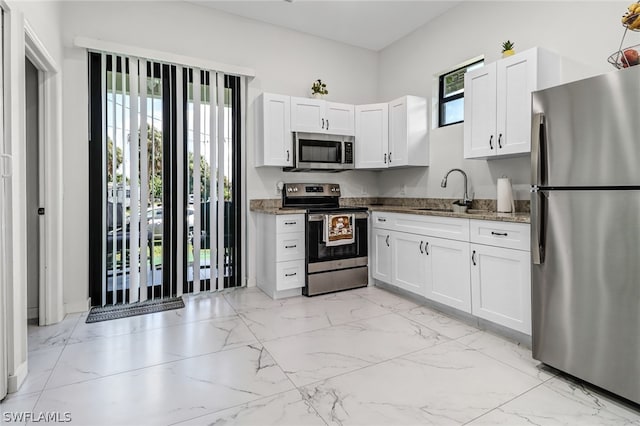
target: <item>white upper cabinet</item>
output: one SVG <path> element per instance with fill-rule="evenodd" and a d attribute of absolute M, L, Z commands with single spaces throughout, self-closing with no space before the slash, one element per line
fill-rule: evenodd
<path fill-rule="evenodd" d="M 427 99 L 414 96 L 404 96 L 389 103 L 389 146 L 388 167 L 407 166 L 429 166 L 428 126 Z"/>
<path fill-rule="evenodd" d="M 533 48 L 482 67 L 465 74 L 464 158 L 492 158 L 498 156 L 510 156 L 530 153 L 531 140 L 531 92 L 561 83 L 561 60 L 556 54 L 539 48 Z"/>
<path fill-rule="evenodd" d="M 388 145 L 389 135 L 388 124 L 389 116 L 387 103 L 378 103 L 380 104 L 360 105 L 356 106 L 355 111 L 355 125 L 356 129 L 355 136 L 355 165 L 356 169 L 367 169 L 386 168 L 388 160 Z"/>
<path fill-rule="evenodd" d="M 291 97 L 291 127 L 292 131 L 346 135 L 354 135 L 355 131 L 354 126 L 354 105 L 329 102 L 318 99 Z"/>
<path fill-rule="evenodd" d="M 428 124 L 427 99 L 415 96 L 405 96 L 388 103 L 356 106 L 356 169 L 377 169 L 393 167 L 420 166 L 429 166 Z"/>
<path fill-rule="evenodd" d="M 287 167 L 293 165 L 292 158 L 293 140 L 292 138 L 290 116 L 290 97 L 283 95 L 264 93 L 255 100 L 255 130 L 256 134 L 255 157 L 255 166 L 280 166 Z"/>

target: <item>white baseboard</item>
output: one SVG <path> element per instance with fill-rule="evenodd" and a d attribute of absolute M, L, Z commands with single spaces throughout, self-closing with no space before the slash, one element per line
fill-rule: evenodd
<path fill-rule="evenodd" d="M 91 298 L 89 298 L 85 301 L 70 302 L 64 304 L 64 310 L 65 314 L 84 312 L 86 312 L 90 309 L 91 305 Z"/>
<path fill-rule="evenodd" d="M 18 367 L 13 375 L 9 375 L 8 380 L 8 393 L 14 393 L 18 391 L 24 382 L 27 376 L 28 370 L 28 360 L 26 360 Z"/>

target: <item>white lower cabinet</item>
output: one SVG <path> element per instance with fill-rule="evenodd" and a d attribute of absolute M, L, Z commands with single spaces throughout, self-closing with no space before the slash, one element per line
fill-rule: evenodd
<path fill-rule="evenodd" d="M 474 315 L 529 335 L 531 334 L 531 279 L 530 252 L 526 251 L 476 244 L 471 244 L 472 254 L 471 282 L 473 306 L 471 311 Z"/>
<path fill-rule="evenodd" d="M 391 283 L 391 230 L 374 228 L 372 230 L 372 251 L 371 255 L 372 259 L 372 277 L 383 282 Z"/>
<path fill-rule="evenodd" d="M 429 260 L 428 274 L 426 282 L 426 291 L 425 296 L 430 299 L 455 308 L 467 313 L 471 312 L 470 268 L 469 261 L 469 242 L 436 238 L 429 238 L 426 250 Z"/>
<path fill-rule="evenodd" d="M 458 310 L 526 334 L 531 335 L 531 280 L 530 252 L 528 248 L 529 224 L 450 218 L 442 218 L 408 214 L 373 212 L 372 217 L 372 243 L 371 264 L 373 278 Z M 451 236 L 455 239 L 436 237 L 431 235 Z M 397 229 L 407 229 L 415 232 L 404 232 Z"/>
<path fill-rule="evenodd" d="M 420 235 L 398 232 L 393 232 L 391 236 L 391 245 L 392 283 L 397 286 L 403 289 L 419 295 L 424 296 L 426 283 L 428 258 L 425 254 L 424 248 L 425 244 L 425 237 Z"/>
<path fill-rule="evenodd" d="M 305 259 L 305 249 L 306 245 L 305 230 L 305 214 L 278 215 L 257 214 L 257 252 L 257 286 L 274 299 L 299 295 L 306 282 Z"/>

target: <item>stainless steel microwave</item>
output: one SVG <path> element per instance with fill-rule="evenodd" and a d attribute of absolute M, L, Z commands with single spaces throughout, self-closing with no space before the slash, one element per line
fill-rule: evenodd
<path fill-rule="evenodd" d="M 354 136 L 334 135 L 314 133 L 294 132 L 293 167 L 284 168 L 285 171 L 341 171 L 355 168 L 354 155 Z"/>

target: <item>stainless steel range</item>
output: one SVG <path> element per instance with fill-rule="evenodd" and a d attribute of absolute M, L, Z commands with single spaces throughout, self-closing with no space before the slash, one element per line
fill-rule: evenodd
<path fill-rule="evenodd" d="M 340 186 L 336 184 L 309 184 L 297 183 L 284 185 L 282 193 L 282 208 L 306 209 L 306 284 L 302 291 L 304 295 L 310 296 L 367 286 L 368 282 L 368 213 L 366 207 L 340 207 Z"/>

